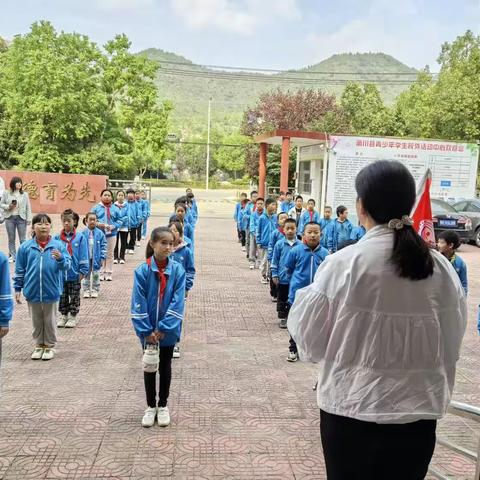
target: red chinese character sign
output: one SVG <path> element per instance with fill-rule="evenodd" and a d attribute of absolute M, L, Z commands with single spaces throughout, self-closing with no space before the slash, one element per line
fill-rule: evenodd
<path fill-rule="evenodd" d="M 7 189 L 12 176 L 18 176 L 23 180 L 24 191 L 28 193 L 32 206 L 33 213 L 59 213 L 68 208 L 72 208 L 81 216 L 85 214 L 92 209 L 95 204 L 100 200 L 100 193 L 106 187 L 108 176 L 92 175 L 64 174 L 3 170 L 0 170 L 0 175 L 3 179 Z"/>
<path fill-rule="evenodd" d="M 428 168 L 417 189 L 417 200 L 413 210 L 412 217 L 414 223 L 414 227 L 422 238 L 423 238 L 428 245 L 434 247 L 436 243 L 433 222 L 430 194 L 430 190 L 432 179 L 432 175 L 430 170 Z"/>

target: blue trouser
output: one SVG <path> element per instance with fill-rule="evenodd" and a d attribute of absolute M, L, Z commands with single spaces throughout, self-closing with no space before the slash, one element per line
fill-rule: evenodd
<path fill-rule="evenodd" d="M 5 222 L 8 239 L 8 243 L 9 255 L 15 259 L 16 255 L 16 232 L 18 231 L 19 240 L 21 245 L 24 241 L 25 243 L 27 225 L 27 221 L 23 219 L 18 215 L 13 215 L 10 217 L 5 219 Z"/>
<path fill-rule="evenodd" d="M 146 219 L 143 221 L 142 230 L 142 237 L 146 237 L 147 231 L 147 225 L 148 219 Z"/>

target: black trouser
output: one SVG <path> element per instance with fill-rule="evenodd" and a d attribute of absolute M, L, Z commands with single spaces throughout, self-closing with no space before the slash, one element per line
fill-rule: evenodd
<path fill-rule="evenodd" d="M 436 437 L 435 433 L 436 425 L 436 420 L 420 420 L 412 423 L 402 424 L 379 424 L 372 422 L 367 422 L 331 414 L 320 410 L 320 430 L 328 480 L 423 480 L 427 474 L 428 466 L 434 451 Z"/>
<path fill-rule="evenodd" d="M 245 230 L 241 230 L 240 232 L 240 236 L 242 248 L 246 246 L 246 232 Z"/>
<path fill-rule="evenodd" d="M 279 283 L 277 287 L 277 311 L 279 319 L 284 319 L 288 317 L 289 306 L 288 302 L 289 284 L 281 284 Z"/>
<path fill-rule="evenodd" d="M 114 249 L 114 259 L 119 260 L 119 259 L 124 260 L 125 260 L 125 252 L 127 247 L 128 237 L 128 231 L 119 231 L 117 234 L 116 243 Z"/>
<path fill-rule="evenodd" d="M 273 281 L 271 274 L 271 270 L 269 268 L 269 275 L 270 289 L 270 293 L 271 297 L 276 299 L 278 296 L 278 288 L 276 284 Z"/>
<path fill-rule="evenodd" d="M 172 374 L 171 365 L 173 354 L 174 346 L 159 347 L 159 356 L 160 360 L 158 373 L 160 378 L 159 379 L 158 406 L 161 407 L 166 407 L 169 395 Z M 148 407 L 153 408 L 157 407 L 156 398 L 157 393 L 156 388 L 156 380 L 157 372 L 144 372 L 144 381 L 147 403 Z"/>
<path fill-rule="evenodd" d="M 134 250 L 135 246 L 136 238 L 136 227 L 134 228 L 130 228 L 128 232 L 129 238 L 128 242 L 127 247 L 129 250 Z"/>
<path fill-rule="evenodd" d="M 241 240 L 242 236 L 241 238 L 241 231 L 237 226 L 237 234 L 238 240 Z"/>
<path fill-rule="evenodd" d="M 80 307 L 80 298 L 81 284 L 79 279 L 74 281 L 65 281 L 63 285 L 63 291 L 59 303 L 59 310 L 62 315 L 68 315 L 69 313 L 73 316 L 75 316 L 79 313 Z"/>
<path fill-rule="evenodd" d="M 143 222 L 136 228 L 136 237 L 137 241 L 140 241 L 142 238 L 142 236 Z"/>

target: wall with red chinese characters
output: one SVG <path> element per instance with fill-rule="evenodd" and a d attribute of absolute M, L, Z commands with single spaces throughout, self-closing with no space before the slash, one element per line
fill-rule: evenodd
<path fill-rule="evenodd" d="M 101 192 L 107 185 L 108 176 L 92 175 L 64 174 L 20 171 L 4 170 L 0 170 L 0 175 L 3 179 L 5 183 L 5 189 L 8 189 L 11 178 L 15 176 L 22 178 L 24 191 L 28 192 L 32 207 L 33 213 L 60 213 L 67 208 L 71 208 L 81 216 L 87 213 L 95 204 L 99 202 Z"/>

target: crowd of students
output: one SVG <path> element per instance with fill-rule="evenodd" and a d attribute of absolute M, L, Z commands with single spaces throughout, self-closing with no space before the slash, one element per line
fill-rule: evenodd
<path fill-rule="evenodd" d="M 336 218 L 332 218 L 332 207 L 326 205 L 322 215 L 317 211 L 314 199 L 308 199 L 306 203 L 301 195 L 293 196 L 291 192 L 280 192 L 278 199 L 273 197 L 265 199 L 258 196 L 258 192 L 252 191 L 249 200 L 246 193 L 242 193 L 234 211 L 234 220 L 236 224 L 238 239 L 247 258 L 250 270 L 259 269 L 261 283 L 270 285 L 270 294 L 272 301 L 276 303 L 280 329 L 286 329 L 289 310 L 294 302 L 297 291 L 313 282 L 317 269 L 327 256 L 361 240 L 366 233 L 365 227 L 361 225 L 354 226 L 348 219 L 348 209 L 342 205 L 336 207 Z M 466 263 L 455 253 L 460 245 L 460 240 L 456 232 L 443 232 L 438 239 L 438 250 L 449 259 L 457 272 L 464 288 L 468 292 Z M 287 361 L 294 362 L 299 359 L 298 350 L 294 340 L 290 337 Z"/>

